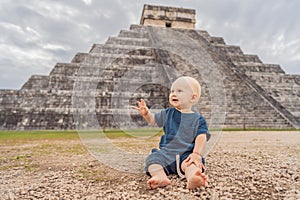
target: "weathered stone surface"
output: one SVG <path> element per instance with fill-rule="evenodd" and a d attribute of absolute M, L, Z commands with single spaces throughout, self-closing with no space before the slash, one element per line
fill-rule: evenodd
<path fill-rule="evenodd" d="M 169 29 L 161 26 L 149 28 L 143 25 L 131 25 L 129 30 L 121 30 L 117 37 L 110 37 L 105 44 L 94 44 L 89 53 L 77 53 L 70 63 L 57 63 L 48 76 L 33 75 L 20 90 L 0 90 L 0 129 L 75 129 L 79 122 L 73 117 L 85 118 L 89 115 L 95 115 L 99 127 L 106 128 L 126 127 L 133 123 L 137 126 L 146 125 L 142 118 L 133 112 L 128 115 L 128 110 L 130 106 L 134 105 L 137 99 L 145 98 L 150 108 L 168 107 L 168 92 L 171 81 L 180 75 L 192 76 L 198 79 L 202 86 L 202 96 L 198 108 L 210 124 L 215 120 L 213 116 L 216 111 L 216 105 L 226 105 L 226 118 L 223 127 L 250 128 L 285 128 L 300 127 L 300 75 L 286 75 L 279 65 L 262 63 L 257 55 L 247 55 L 237 46 L 227 45 L 222 37 L 212 37 L 205 31 L 179 27 L 179 29 L 173 28 L 175 34 L 170 33 Z M 225 88 L 224 98 L 216 99 L 220 94 L 212 94 L 211 83 L 207 81 L 206 74 L 198 70 L 199 63 L 194 63 L 170 50 L 170 51 L 155 46 L 162 38 L 157 38 L 164 30 L 169 43 L 177 43 L 175 35 L 179 33 L 191 39 L 197 47 L 183 46 L 181 52 L 200 52 L 199 57 L 210 57 L 212 61 L 206 63 L 207 70 L 216 66 L 221 76 L 212 82 L 221 82 Z M 98 128 L 85 124 L 81 124 L 80 128 Z M 174 8 L 167 11 L 170 12 L 179 10 Z M 159 20 L 167 20 L 162 16 Z M 219 102 L 223 99 L 227 102 Z"/>
<path fill-rule="evenodd" d="M 162 6 L 144 5 L 144 7 L 142 15 L 140 22 L 140 24 L 147 26 L 166 27 L 179 28 L 190 29 L 194 29 L 195 27 L 195 10 L 191 9 L 182 8 L 166 7 Z"/>

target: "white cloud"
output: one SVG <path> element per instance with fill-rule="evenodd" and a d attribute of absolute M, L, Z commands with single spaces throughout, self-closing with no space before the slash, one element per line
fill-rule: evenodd
<path fill-rule="evenodd" d="M 24 34 L 25 36 L 25 42 L 33 42 L 37 41 L 41 39 L 41 35 L 36 31 L 33 29 L 29 27 L 26 27 L 25 30 Z"/>
<path fill-rule="evenodd" d="M 291 58 L 291 60 L 296 61 L 300 61 L 300 53 L 296 53 L 298 54 L 294 54 Z M 300 68 L 300 64 L 298 67 Z"/>
<path fill-rule="evenodd" d="M 92 4 L 92 0 L 81 0 L 87 5 L 91 5 Z"/>
<path fill-rule="evenodd" d="M 63 50 L 65 51 L 70 50 L 70 47 L 63 46 L 58 44 L 51 44 L 47 43 L 47 44 L 42 45 L 42 48 L 49 50 Z"/>
<path fill-rule="evenodd" d="M 92 27 L 90 25 L 86 24 L 79 24 L 79 28 L 80 27 L 82 31 L 88 31 L 92 30 Z"/>
<path fill-rule="evenodd" d="M 62 20 L 70 19 L 75 16 L 79 14 L 79 10 L 77 10 L 81 8 L 75 9 L 70 6 L 65 5 L 60 2 L 50 1 L 41 1 L 39 0 L 35 1 L 36 0 L 32 1 L 35 3 L 31 4 L 28 4 L 24 7 L 26 7 L 36 12 L 40 15 L 49 18 L 56 19 L 64 19 Z"/>
<path fill-rule="evenodd" d="M 16 62 L 25 64 L 30 64 L 32 61 L 33 63 L 37 60 L 48 60 L 53 56 L 48 53 L 44 51 L 37 49 L 24 49 L 21 47 L 12 46 L 8 45 L 0 45 L 0 49 L 1 55 L 2 58 L 9 57 L 14 57 Z"/>
<path fill-rule="evenodd" d="M 22 28 L 18 25 L 10 23 L 4 22 L 0 22 L 0 26 L 5 29 L 20 33 L 24 33 L 23 32 Z"/>

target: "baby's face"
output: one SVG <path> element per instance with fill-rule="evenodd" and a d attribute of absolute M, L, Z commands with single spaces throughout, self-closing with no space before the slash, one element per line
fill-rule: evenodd
<path fill-rule="evenodd" d="M 183 79 L 178 79 L 172 84 L 171 91 L 169 97 L 169 101 L 171 105 L 179 110 L 188 110 L 192 108 L 194 102 L 192 101 L 194 93 L 192 88 L 189 82 Z"/>

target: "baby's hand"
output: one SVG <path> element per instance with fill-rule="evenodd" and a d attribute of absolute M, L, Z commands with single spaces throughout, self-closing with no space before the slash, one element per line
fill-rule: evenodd
<path fill-rule="evenodd" d="M 145 101 L 142 99 L 140 100 L 142 101 L 137 101 L 137 103 L 138 107 L 134 106 L 132 106 L 132 108 L 139 111 L 139 112 L 142 116 L 146 116 L 149 112 L 149 110 L 147 106 L 146 105 Z"/>
<path fill-rule="evenodd" d="M 193 164 L 195 164 L 195 166 L 201 169 L 203 168 L 205 171 L 205 168 L 202 162 L 202 158 L 201 155 L 194 153 L 192 153 L 192 155 L 191 153 L 185 161 L 188 167 L 189 166 Z"/>

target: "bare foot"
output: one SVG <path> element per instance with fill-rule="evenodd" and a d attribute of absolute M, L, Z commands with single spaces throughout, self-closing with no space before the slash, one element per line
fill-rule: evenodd
<path fill-rule="evenodd" d="M 199 187 L 204 186 L 204 187 L 207 186 L 208 182 L 208 178 L 207 177 L 204 173 L 203 174 L 199 168 L 195 173 L 190 179 L 191 180 L 187 180 L 187 188 L 190 189 L 194 189 Z"/>
<path fill-rule="evenodd" d="M 147 181 L 147 185 L 149 189 L 153 189 L 161 187 L 164 187 L 171 184 L 171 182 L 168 178 L 168 177 L 157 176 L 153 176 Z"/>

